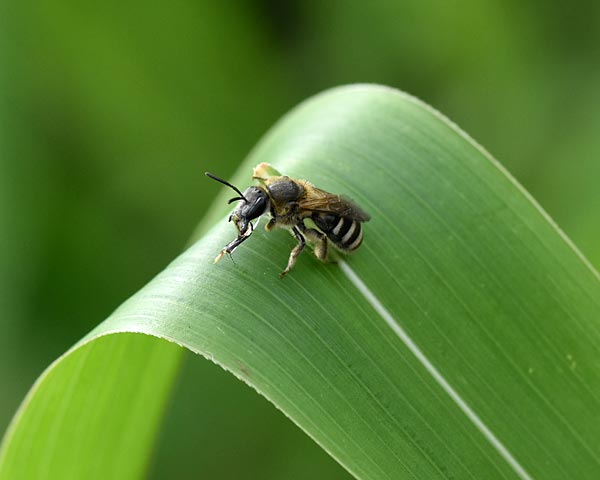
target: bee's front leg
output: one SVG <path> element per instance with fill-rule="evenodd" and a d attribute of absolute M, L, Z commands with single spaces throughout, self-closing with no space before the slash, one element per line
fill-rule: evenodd
<path fill-rule="evenodd" d="M 224 247 L 214 260 L 214 264 L 218 263 L 225 254 L 231 255 L 236 248 L 248 238 L 252 233 L 254 228 L 252 223 L 250 223 L 249 228 L 244 235 L 240 235 L 234 240 Z"/>
<path fill-rule="evenodd" d="M 278 277 L 282 278 L 292 269 L 296 262 L 297 257 L 299 256 L 305 247 L 306 243 L 304 236 L 301 233 L 296 226 L 292 227 L 292 231 L 298 241 L 298 245 L 293 248 L 291 252 L 286 269 Z"/>

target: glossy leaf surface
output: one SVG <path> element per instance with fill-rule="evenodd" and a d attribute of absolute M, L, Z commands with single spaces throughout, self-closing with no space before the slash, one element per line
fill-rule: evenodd
<path fill-rule="evenodd" d="M 49 475 L 65 478 L 136 478 L 143 470 L 180 353 L 178 347 L 147 336 L 120 332 L 138 332 L 170 340 L 217 362 L 263 394 L 358 478 L 596 478 L 600 473 L 598 437 L 600 430 L 599 352 L 600 288 L 599 278 L 519 186 L 479 147 L 440 115 L 409 96 L 378 86 L 354 86 L 331 90 L 300 105 L 270 131 L 240 169 L 233 183 L 245 188 L 254 165 L 267 161 L 287 175 L 307 179 L 325 190 L 349 196 L 371 214 L 362 248 L 342 264 L 322 264 L 305 252 L 288 278 L 278 279 L 295 240 L 282 230 L 267 234 L 261 228 L 228 259 L 212 265 L 216 253 L 236 235 L 226 220 L 230 191 L 223 192 L 203 228 L 215 225 L 164 271 L 50 369 L 33 390 L 5 440 L 0 459 L 0 478 L 11 478 L 24 471 L 31 477 Z"/>

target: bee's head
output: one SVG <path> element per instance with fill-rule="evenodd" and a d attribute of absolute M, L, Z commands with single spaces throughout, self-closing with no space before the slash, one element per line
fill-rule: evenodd
<path fill-rule="evenodd" d="M 259 187 L 253 186 L 247 188 L 243 194 L 238 188 L 226 181 L 208 172 L 204 172 L 207 176 L 232 188 L 240 196 L 229 199 L 228 204 L 238 200 L 238 204 L 228 219 L 234 222 L 241 237 L 247 234 L 248 226 L 252 228 L 250 222 L 255 219 L 266 213 L 269 207 L 269 199 L 265 190 Z"/>
<path fill-rule="evenodd" d="M 262 189 L 255 186 L 247 188 L 241 196 L 232 199 L 228 202 L 238 201 L 238 204 L 228 219 L 234 222 L 238 230 L 240 235 L 245 235 L 250 221 L 255 219 L 267 212 L 269 204 L 267 193 Z"/>

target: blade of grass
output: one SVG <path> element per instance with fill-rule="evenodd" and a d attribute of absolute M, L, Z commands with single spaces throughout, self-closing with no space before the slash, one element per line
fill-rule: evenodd
<path fill-rule="evenodd" d="M 320 263 L 305 253 L 288 278 L 278 279 L 294 240 L 282 232 L 256 232 L 235 254 L 236 261 L 212 266 L 212 258 L 234 236 L 222 199 L 203 225 L 217 225 L 51 368 L 32 391 L 4 441 L 0 458 L 0 478 L 10 478 L 29 462 L 33 471 L 50 471 L 68 479 L 89 472 L 89 460 L 96 451 L 107 464 L 131 443 L 147 407 L 149 424 L 155 425 L 174 367 L 144 377 L 141 356 L 130 365 L 144 387 L 159 394 L 142 408 L 119 396 L 120 368 L 99 372 L 101 362 L 89 362 L 86 350 L 112 342 L 137 341 L 123 332 L 146 333 L 178 343 L 220 364 L 268 398 L 354 475 L 361 479 L 402 478 L 595 478 L 600 473 L 597 412 L 600 406 L 598 354 L 600 299 L 599 278 L 530 198 L 485 152 L 440 115 L 404 94 L 377 86 L 356 86 L 332 90 L 303 104 L 283 119 L 257 147 L 233 182 L 242 187 L 248 184 L 252 165 L 267 160 L 287 175 L 308 179 L 324 189 L 349 195 L 370 213 L 373 220 L 365 226 L 364 246 L 342 266 Z M 127 442 L 116 447 L 98 437 L 99 424 L 77 427 L 79 420 L 63 413 L 93 409 L 120 418 L 121 432 L 108 432 Z M 111 478 L 130 478 L 141 470 L 154 430 L 148 427 L 122 476 Z M 74 391 L 48 410 L 53 389 L 62 383 Z M 83 452 L 74 459 L 65 454 L 75 445 Z M 96 469 L 100 478 L 115 464 Z M 66 367 L 72 360 L 80 377 Z M 125 420 L 133 408 L 133 421 Z"/>

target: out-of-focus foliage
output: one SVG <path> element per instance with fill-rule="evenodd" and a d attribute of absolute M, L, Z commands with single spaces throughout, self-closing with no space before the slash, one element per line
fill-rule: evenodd
<path fill-rule="evenodd" d="M 61 1 L 0 3 L 0 305 L 2 309 L 0 345 L 0 425 L 4 428 L 29 386 L 42 369 L 160 270 L 183 246 L 218 187 L 201 176 L 206 169 L 228 176 L 269 124 L 302 98 L 335 84 L 370 81 L 387 84 L 414 93 L 447 114 L 505 164 L 557 221 L 596 266 L 600 265 L 600 190 L 596 185 L 600 172 L 600 99 L 599 86 L 600 5 L 589 0 L 567 5 L 561 2 L 467 1 L 451 4 L 442 1 L 280 2 L 73 2 Z M 186 364 L 152 471 L 158 476 L 177 462 L 182 476 L 203 465 L 205 477 L 223 476 L 224 464 L 234 475 L 262 467 L 261 478 L 294 478 L 329 469 L 329 478 L 346 478 L 343 472 L 259 396 L 212 366 L 196 360 Z M 209 405 L 220 407 L 213 423 L 190 426 L 189 418 Z M 211 391 L 202 390 L 192 377 L 210 378 Z M 276 459 L 265 472 L 264 457 Z M 198 449 L 210 443 L 214 449 Z"/>

